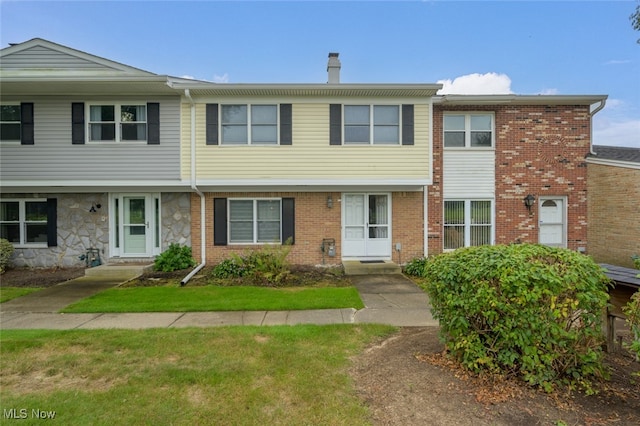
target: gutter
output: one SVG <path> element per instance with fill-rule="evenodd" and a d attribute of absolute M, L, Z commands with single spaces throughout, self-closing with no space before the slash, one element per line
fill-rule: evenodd
<path fill-rule="evenodd" d="M 601 100 L 600 101 L 600 105 L 590 113 L 591 123 L 590 129 L 591 133 L 590 138 L 590 154 L 596 156 L 598 155 L 593 151 L 593 122 L 592 120 L 594 115 L 604 108 L 606 104 L 606 98 L 605 98 Z"/>
<path fill-rule="evenodd" d="M 191 151 L 191 189 L 200 196 L 201 230 L 201 263 L 192 270 L 186 277 L 181 280 L 180 285 L 185 286 L 190 279 L 206 265 L 206 248 L 205 203 L 205 195 L 197 188 L 196 181 L 196 116 L 195 103 L 190 93 L 189 89 L 185 89 L 185 97 L 190 101 L 191 127 L 191 139 L 190 143 Z"/>

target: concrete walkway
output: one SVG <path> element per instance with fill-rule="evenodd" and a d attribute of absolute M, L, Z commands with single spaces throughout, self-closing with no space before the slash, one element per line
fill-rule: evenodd
<path fill-rule="evenodd" d="M 118 274 L 109 276 L 86 276 L 0 304 L 0 329 L 130 329 L 222 326 L 233 325 L 257 325 L 338 324 L 375 323 L 399 326 L 437 326 L 438 322 L 432 318 L 427 295 L 412 282 L 400 274 L 386 275 L 364 275 L 351 277 L 366 308 L 358 310 L 351 308 L 296 311 L 273 311 L 158 313 L 127 313 L 61 314 L 57 312 L 69 304 L 115 286 L 133 277 Z"/>

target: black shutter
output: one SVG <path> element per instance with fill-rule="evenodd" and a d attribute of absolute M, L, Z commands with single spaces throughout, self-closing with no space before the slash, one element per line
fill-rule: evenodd
<path fill-rule="evenodd" d="M 292 104 L 280 104 L 280 145 L 292 145 Z"/>
<path fill-rule="evenodd" d="M 402 105 L 402 145 L 414 145 L 414 105 L 408 104 L 406 105 Z"/>
<path fill-rule="evenodd" d="M 160 107 L 159 103 L 147 103 L 147 144 L 160 144 Z"/>
<path fill-rule="evenodd" d="M 227 198 L 214 198 L 214 245 L 223 246 L 227 245 Z"/>
<path fill-rule="evenodd" d="M 341 121 L 342 115 L 342 108 L 341 104 L 330 104 L 330 145 L 342 145 L 342 125 Z"/>
<path fill-rule="evenodd" d="M 206 104 L 206 145 L 218 145 L 218 104 Z"/>
<path fill-rule="evenodd" d="M 48 198 L 47 201 L 47 246 L 52 247 L 57 246 L 57 198 Z"/>
<path fill-rule="evenodd" d="M 284 244 L 287 240 L 287 239 L 291 238 L 291 244 L 295 244 L 295 198 L 282 198 L 282 243 Z"/>
<path fill-rule="evenodd" d="M 84 103 L 72 103 L 72 144 L 85 144 L 85 134 Z"/>
<path fill-rule="evenodd" d="M 34 145 L 34 103 L 21 103 L 21 145 Z"/>

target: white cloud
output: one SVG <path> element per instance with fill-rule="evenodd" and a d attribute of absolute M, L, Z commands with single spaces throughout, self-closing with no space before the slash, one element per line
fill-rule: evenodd
<path fill-rule="evenodd" d="M 604 65 L 616 65 L 627 64 L 633 62 L 630 60 L 610 60 L 606 62 L 605 61 Z"/>
<path fill-rule="evenodd" d="M 213 78 L 213 82 L 218 83 L 228 83 L 229 81 L 229 77 L 228 73 L 226 73 L 222 75 L 214 74 Z"/>
<path fill-rule="evenodd" d="M 537 94 L 542 95 L 555 95 L 559 94 L 559 93 L 558 89 L 554 88 L 547 88 L 549 89 L 544 89 Z"/>
<path fill-rule="evenodd" d="M 195 77 L 190 75 L 185 75 L 181 76 L 181 78 L 195 80 Z"/>
<path fill-rule="evenodd" d="M 468 94 L 472 95 L 491 94 L 510 94 L 514 92 L 511 89 L 511 80 L 506 74 L 490 73 L 483 74 L 475 73 L 458 77 L 453 80 L 448 79 L 444 80 L 440 80 L 436 83 L 442 84 L 443 88 L 437 94 Z"/>
<path fill-rule="evenodd" d="M 616 120 L 610 119 L 607 115 L 600 116 L 604 111 L 599 114 L 596 114 L 593 119 L 593 144 L 598 145 L 618 146 L 640 148 L 640 119 Z"/>

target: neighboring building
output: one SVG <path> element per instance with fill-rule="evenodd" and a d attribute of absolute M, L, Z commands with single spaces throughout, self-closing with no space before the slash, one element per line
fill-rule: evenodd
<path fill-rule="evenodd" d="M 0 145 L 2 190 L 0 229 L 17 247 L 14 264 L 31 266 L 72 265 L 89 248 L 98 248 L 106 262 L 149 260 L 175 242 L 192 246 L 196 258 L 213 264 L 234 253 L 272 243 L 293 242 L 289 261 L 304 264 L 338 264 L 345 260 L 391 260 L 401 264 L 412 258 L 469 245 L 536 241 L 587 252 L 587 171 L 585 159 L 591 148 L 591 116 L 602 107 L 607 96 L 436 96 L 439 84 L 345 84 L 339 82 L 340 64 L 337 54 L 329 54 L 328 84 L 219 84 L 152 74 L 39 39 L 1 50 L 2 141 Z M 523 200 L 531 194 L 529 209 Z"/>
<path fill-rule="evenodd" d="M 633 268 L 632 256 L 640 254 L 640 148 L 601 146 L 593 146 L 593 154 L 587 158 L 588 168 L 589 227 L 588 233 L 590 253 L 597 262 Z"/>

